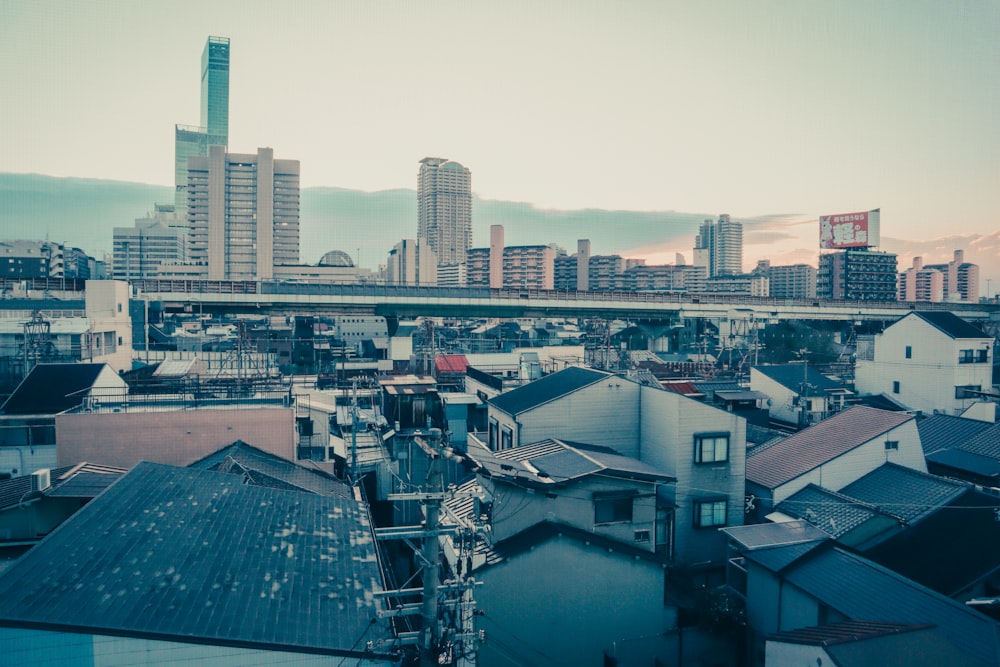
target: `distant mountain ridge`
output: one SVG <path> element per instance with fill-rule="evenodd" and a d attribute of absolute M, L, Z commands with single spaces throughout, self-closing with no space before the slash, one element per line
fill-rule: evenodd
<path fill-rule="evenodd" d="M 0 173 L 0 238 L 50 239 L 80 248 L 99 259 L 112 248 L 113 227 L 131 227 L 136 219 L 144 217 L 157 202 L 173 202 L 173 187 L 107 180 L 53 177 L 35 174 Z M 557 244 L 574 254 L 578 238 L 590 239 L 593 254 L 615 254 L 642 247 L 660 245 L 694 234 L 700 221 L 713 215 L 665 212 L 539 209 L 528 203 L 473 198 L 473 246 L 487 246 L 491 224 L 504 224 L 506 245 Z M 385 262 L 390 249 L 402 238 L 416 238 L 417 228 L 416 191 L 400 189 L 369 192 L 333 187 L 312 187 L 301 190 L 301 262 L 314 264 L 327 251 L 337 249 L 347 252 L 362 266 L 373 268 Z"/>

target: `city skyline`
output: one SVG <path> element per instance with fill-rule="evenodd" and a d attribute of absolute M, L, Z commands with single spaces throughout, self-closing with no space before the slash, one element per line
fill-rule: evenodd
<path fill-rule="evenodd" d="M 185 12 L 185 4 L 140 7 L 107 2 L 6 3 L 2 9 L 0 81 L 10 93 L 0 151 L 0 171 L 171 184 L 172 125 L 196 117 L 200 52 L 209 34 L 232 38 L 230 150 L 249 152 L 263 145 L 302 161 L 302 187 L 322 185 L 375 191 L 413 187 L 415 161 L 426 155 L 447 155 L 475 171 L 478 198 L 529 202 L 538 208 L 698 212 L 754 222 L 747 230 L 745 263 L 769 255 L 778 262 L 817 261 L 815 218 L 824 214 L 881 207 L 885 241 L 907 266 L 909 253 L 938 252 L 926 261 L 943 261 L 962 243 L 970 260 L 984 265 L 983 280 L 1000 277 L 1000 236 L 997 224 L 1000 130 L 993 120 L 1000 105 L 1000 47 L 991 36 L 1000 19 L 999 4 L 851 3 L 809 8 L 778 1 L 745 6 L 740 3 L 591 5 L 582 10 L 568 3 L 508 4 L 502 9 L 441 2 L 418 8 L 397 2 L 378 9 L 300 3 L 279 14 L 224 2 Z M 652 237 L 634 250 L 656 260 L 693 246 Z"/>

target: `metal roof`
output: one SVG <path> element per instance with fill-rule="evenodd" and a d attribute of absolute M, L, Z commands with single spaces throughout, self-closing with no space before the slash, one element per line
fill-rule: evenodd
<path fill-rule="evenodd" d="M 86 498 L 93 498 L 128 471 L 126 469 L 100 465 L 85 462 L 74 465 L 50 469 L 50 487 L 41 493 L 47 496 Z M 31 475 L 25 475 L 0 481 L 0 511 L 20 504 L 31 490 Z"/>
<path fill-rule="evenodd" d="M 811 483 L 777 505 L 775 509 L 785 514 L 806 520 L 835 538 L 839 538 L 854 529 L 872 519 L 884 515 L 878 508 L 841 493 L 834 492 Z M 894 520 L 893 525 L 899 525 Z"/>
<path fill-rule="evenodd" d="M 53 363 L 36 365 L 17 387 L 2 407 L 2 412 L 9 415 L 18 414 L 57 414 L 76 407 L 83 403 L 87 390 L 91 389 L 106 364 L 102 363 Z"/>
<path fill-rule="evenodd" d="M 721 531 L 745 549 L 751 550 L 811 542 L 828 539 L 829 535 L 804 520 L 775 523 L 752 524 L 722 528 Z"/>
<path fill-rule="evenodd" d="M 506 413 L 514 415 L 527 411 L 588 386 L 613 376 L 608 373 L 578 366 L 571 366 L 563 370 L 551 374 L 490 399 L 489 404 Z"/>
<path fill-rule="evenodd" d="M 993 424 L 977 420 L 942 414 L 936 414 L 917 421 L 917 425 L 924 453 L 929 454 L 939 450 L 961 446 L 978 434 L 992 427 Z"/>
<path fill-rule="evenodd" d="M 816 626 L 774 633 L 768 636 L 766 640 L 779 642 L 820 646 L 828 646 L 848 642 L 860 641 L 889 634 L 895 634 L 933 627 L 927 624 L 905 624 L 876 621 L 850 620 L 844 622 L 820 626 Z"/>
<path fill-rule="evenodd" d="M 852 407 L 765 448 L 758 447 L 747 451 L 746 470 L 746 480 L 772 490 L 880 436 L 913 418 L 909 414 L 879 410 L 862 406 Z"/>
<path fill-rule="evenodd" d="M 377 618 L 374 594 L 384 588 L 366 507 L 353 500 L 245 485 L 239 476 L 143 462 L 70 518 L 0 575 L 0 625 L 198 643 L 350 655 L 367 640 L 390 639 L 388 625 Z"/>

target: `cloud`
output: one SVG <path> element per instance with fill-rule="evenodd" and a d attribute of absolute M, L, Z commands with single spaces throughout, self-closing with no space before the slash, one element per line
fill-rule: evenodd
<path fill-rule="evenodd" d="M 770 244 L 783 241 L 792 240 L 797 240 L 800 236 L 778 231 L 752 231 L 744 234 L 744 245 L 759 245 Z"/>

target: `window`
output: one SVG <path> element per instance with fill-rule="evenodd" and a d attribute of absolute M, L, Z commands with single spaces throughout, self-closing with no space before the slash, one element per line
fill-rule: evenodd
<path fill-rule="evenodd" d="M 899 440 L 885 440 L 885 451 L 898 451 L 899 447 Z"/>
<path fill-rule="evenodd" d="M 504 450 L 509 449 L 513 446 L 512 429 L 510 426 L 504 425 L 501 428 L 501 444 L 500 448 Z"/>
<path fill-rule="evenodd" d="M 489 420 L 488 439 L 488 445 L 489 449 L 495 451 L 498 445 L 498 433 L 499 433 L 497 420 L 492 418 Z"/>
<path fill-rule="evenodd" d="M 728 460 L 728 453 L 729 433 L 706 433 L 706 434 L 695 434 L 695 448 L 694 459 L 695 463 L 706 463 L 723 462 Z"/>
<path fill-rule="evenodd" d="M 908 345 L 905 348 L 905 358 L 907 359 L 911 359 L 912 357 L 912 346 Z"/>
<path fill-rule="evenodd" d="M 981 385 L 964 385 L 964 386 L 955 386 L 955 399 L 977 398 L 977 394 L 969 392 L 981 392 L 982 388 Z"/>
<path fill-rule="evenodd" d="M 898 381 L 893 381 L 893 386 L 892 390 L 894 394 L 899 394 L 900 392 L 900 382 Z"/>
<path fill-rule="evenodd" d="M 974 359 L 974 350 L 970 349 L 960 350 L 959 353 L 958 363 L 962 364 L 969 363 L 973 363 Z"/>
<path fill-rule="evenodd" d="M 595 518 L 595 524 L 604 524 L 622 522 L 631 522 L 633 511 L 633 499 L 630 495 L 626 497 L 618 496 L 617 497 L 595 498 L 594 502 Z"/>
<path fill-rule="evenodd" d="M 723 526 L 727 525 L 727 500 L 710 500 L 696 502 L 694 506 L 694 523 L 695 527 L 708 527 Z"/>
<path fill-rule="evenodd" d="M 975 363 L 988 363 L 988 350 L 984 348 L 976 351 L 976 359 Z"/>
<path fill-rule="evenodd" d="M 634 532 L 634 542 L 639 543 L 648 543 L 650 540 L 650 530 L 640 530 Z"/>

